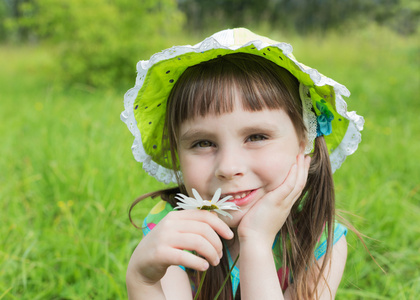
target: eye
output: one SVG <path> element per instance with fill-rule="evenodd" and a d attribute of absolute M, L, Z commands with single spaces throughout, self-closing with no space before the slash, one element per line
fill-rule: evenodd
<path fill-rule="evenodd" d="M 207 140 L 203 140 L 201 141 L 196 142 L 191 146 L 194 148 L 206 148 L 214 146 L 215 145 L 211 142 Z"/>
<path fill-rule="evenodd" d="M 247 141 L 253 142 L 262 141 L 268 139 L 268 137 L 262 134 L 252 134 L 254 135 L 250 135 L 247 139 Z"/>

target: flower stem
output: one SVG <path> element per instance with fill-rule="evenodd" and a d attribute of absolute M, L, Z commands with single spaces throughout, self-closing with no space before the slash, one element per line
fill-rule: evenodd
<path fill-rule="evenodd" d="M 214 298 L 214 300 L 217 300 L 221 293 L 230 276 L 232 271 L 236 264 L 239 258 L 239 253 L 235 260 L 226 277 L 221 287 L 218 292 Z"/>
<path fill-rule="evenodd" d="M 197 300 L 199 295 L 200 294 L 203 283 L 206 276 L 207 270 L 205 271 L 204 272 L 200 280 L 200 283 L 198 289 L 194 298 L 194 300 Z"/>

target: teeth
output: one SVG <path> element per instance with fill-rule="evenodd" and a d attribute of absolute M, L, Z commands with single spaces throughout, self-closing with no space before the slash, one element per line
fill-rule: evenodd
<path fill-rule="evenodd" d="M 232 195 L 231 194 L 232 198 L 233 199 L 240 199 L 245 197 L 251 193 L 249 192 L 243 192 L 243 193 Z"/>

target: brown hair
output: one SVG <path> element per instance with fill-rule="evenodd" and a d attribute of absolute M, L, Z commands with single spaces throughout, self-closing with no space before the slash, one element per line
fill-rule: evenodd
<path fill-rule="evenodd" d="M 223 56 L 188 68 L 177 81 L 168 98 L 165 127 L 171 149 L 173 169 L 177 172 L 179 168 L 176 150 L 179 126 L 183 121 L 210 113 L 219 114 L 230 112 L 234 109 L 234 95 L 241 97 L 244 110 L 259 111 L 266 109 L 283 109 L 291 119 L 300 141 L 306 141 L 306 129 L 303 122 L 301 101 L 299 95 L 299 81 L 285 69 L 266 59 L 255 55 L 240 53 L 236 53 Z M 302 194 L 293 207 L 283 227 L 280 229 L 283 267 L 288 267 L 293 277 L 292 294 L 299 299 L 318 299 L 315 291 L 317 284 L 323 279 L 322 274 L 331 256 L 333 229 L 335 214 L 335 202 L 333 181 L 328 152 L 323 136 L 316 139 L 307 182 Z M 210 267 L 203 284 L 199 299 L 213 299 L 224 279 L 229 268 L 226 253 L 217 267 Z M 149 196 L 155 197 L 159 196 L 175 207 L 174 195 L 179 192 L 186 193 L 185 188 L 179 179 L 179 184 L 177 188 L 165 190 L 142 196 L 133 203 L 130 209 L 141 200 Z M 324 229 L 327 231 L 327 249 L 325 258 L 320 269 L 315 262 L 314 252 L 316 244 Z M 232 299 L 232 287 L 229 280 L 219 299 Z M 315 285 L 309 285 L 310 279 L 315 278 Z M 241 298 L 238 290 L 236 300 Z M 287 278 L 285 272 L 281 278 Z"/>

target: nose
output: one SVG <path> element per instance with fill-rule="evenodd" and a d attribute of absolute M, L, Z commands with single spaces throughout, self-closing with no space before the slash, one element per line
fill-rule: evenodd
<path fill-rule="evenodd" d="M 223 180 L 230 180 L 241 177 L 245 174 L 246 166 L 246 160 L 240 149 L 228 148 L 219 149 L 218 158 L 216 164 L 215 171 L 215 175 L 218 179 Z"/>

